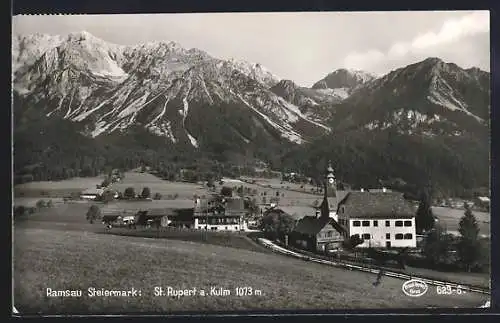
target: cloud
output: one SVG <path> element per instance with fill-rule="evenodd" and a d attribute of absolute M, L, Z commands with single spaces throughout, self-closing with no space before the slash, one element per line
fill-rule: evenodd
<path fill-rule="evenodd" d="M 346 56 L 344 60 L 344 64 L 346 68 L 361 69 L 367 69 L 385 60 L 401 58 L 409 54 L 416 53 L 420 53 L 437 46 L 456 42 L 466 37 L 472 36 L 481 33 L 489 32 L 489 11 L 479 11 L 465 15 L 458 19 L 450 19 L 444 22 L 438 32 L 430 31 L 419 34 L 410 41 L 394 43 L 385 53 L 376 49 L 371 49 L 365 52 L 353 52 Z"/>

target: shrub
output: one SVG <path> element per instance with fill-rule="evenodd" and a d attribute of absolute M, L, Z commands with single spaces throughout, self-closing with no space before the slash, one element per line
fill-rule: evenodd
<path fill-rule="evenodd" d="M 144 187 L 141 193 L 141 196 L 143 199 L 150 198 L 151 194 L 151 191 L 149 187 Z"/>
<path fill-rule="evenodd" d="M 36 207 L 39 209 L 43 208 L 47 205 L 46 204 L 44 200 L 38 200 L 36 203 Z"/>
<path fill-rule="evenodd" d="M 133 187 L 130 187 L 126 188 L 123 194 L 124 198 L 130 199 L 135 198 L 135 191 Z"/>
<path fill-rule="evenodd" d="M 86 219 L 92 224 L 95 220 L 100 218 L 101 214 L 100 208 L 96 205 L 92 205 L 89 209 L 86 214 Z"/>
<path fill-rule="evenodd" d="M 162 195 L 161 194 L 157 192 L 156 194 L 155 192 L 153 199 L 156 200 L 160 200 L 162 199 Z"/>
<path fill-rule="evenodd" d="M 178 192 L 177 194 L 176 192 L 173 196 L 173 199 L 177 199 L 179 196 Z"/>
<path fill-rule="evenodd" d="M 26 208 L 23 206 L 17 206 L 16 208 L 15 206 L 14 213 L 15 218 L 16 216 L 20 216 L 25 215 L 26 212 Z"/>

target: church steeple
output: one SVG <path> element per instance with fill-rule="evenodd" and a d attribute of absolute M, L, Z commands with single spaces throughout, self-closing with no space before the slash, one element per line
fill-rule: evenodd
<path fill-rule="evenodd" d="M 324 192 L 323 201 L 321 205 L 321 217 L 330 217 L 331 214 L 335 212 L 337 206 L 336 191 L 336 179 L 334 173 L 333 166 L 332 168 L 331 163 L 329 160 L 324 180 Z"/>

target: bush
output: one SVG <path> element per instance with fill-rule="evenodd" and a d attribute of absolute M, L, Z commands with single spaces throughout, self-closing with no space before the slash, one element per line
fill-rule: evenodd
<path fill-rule="evenodd" d="M 149 187 L 144 187 L 141 193 L 141 197 L 144 199 L 152 197 L 151 196 L 151 191 Z"/>
<path fill-rule="evenodd" d="M 28 208 L 28 213 L 30 214 L 34 214 L 36 210 L 37 209 L 33 207 L 29 207 L 31 208 Z"/>
<path fill-rule="evenodd" d="M 173 199 L 177 199 L 179 196 L 178 192 L 177 194 L 176 192 L 173 196 Z"/>
<path fill-rule="evenodd" d="M 93 222 L 101 217 L 101 213 L 100 208 L 96 205 L 92 205 L 89 209 L 86 214 L 86 219 L 92 224 Z"/>
<path fill-rule="evenodd" d="M 25 207 L 23 206 L 19 206 L 15 207 L 14 211 L 14 215 L 15 217 L 20 216 L 21 216 L 25 215 L 26 211 L 27 211 Z"/>
<path fill-rule="evenodd" d="M 135 198 L 135 191 L 133 187 L 130 187 L 126 188 L 123 194 L 124 198 L 129 199 Z"/>
<path fill-rule="evenodd" d="M 54 206 L 52 200 L 48 200 L 46 206 L 49 207 L 53 207 Z"/>
<path fill-rule="evenodd" d="M 153 199 L 156 200 L 160 200 L 162 199 L 162 195 L 161 194 L 157 192 L 156 194 L 155 192 Z"/>
<path fill-rule="evenodd" d="M 39 209 L 43 208 L 47 205 L 46 204 L 44 200 L 38 200 L 36 203 L 36 207 Z"/>

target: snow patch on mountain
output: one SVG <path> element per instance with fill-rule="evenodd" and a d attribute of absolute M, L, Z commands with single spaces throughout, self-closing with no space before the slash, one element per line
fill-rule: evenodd
<path fill-rule="evenodd" d="M 240 95 L 238 93 L 237 96 L 244 104 L 250 108 L 255 112 L 260 115 L 263 119 L 280 132 L 280 135 L 284 138 L 288 139 L 289 141 L 294 142 L 298 144 L 300 144 L 304 142 L 303 138 L 296 132 L 287 124 L 286 123 L 283 127 L 272 121 L 268 116 L 264 114 L 254 107 Z"/>
<path fill-rule="evenodd" d="M 242 60 L 230 59 L 228 62 L 236 69 L 247 76 L 256 80 L 267 87 L 271 87 L 275 85 L 279 82 L 281 78 L 271 72 L 260 64 L 258 63 L 254 63 Z"/>
<path fill-rule="evenodd" d="M 476 116 L 468 110 L 466 104 L 461 101 L 455 97 L 453 89 L 445 80 L 437 75 L 433 75 L 429 89 L 430 93 L 427 97 L 428 100 L 433 103 L 444 107 L 453 111 L 461 111 L 475 118 L 478 121 L 482 123 L 483 119 Z"/>

